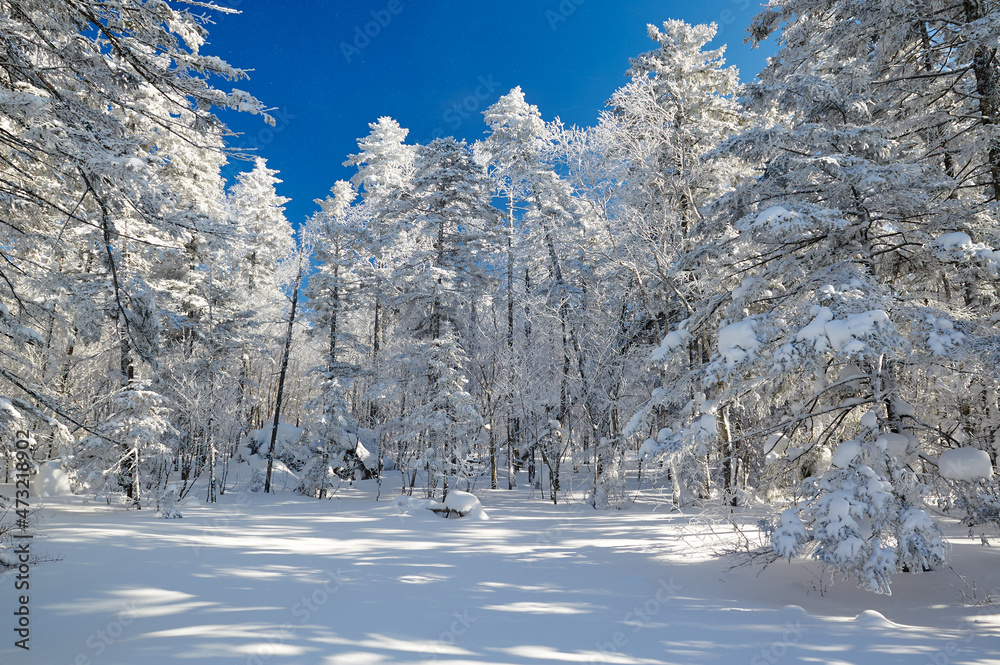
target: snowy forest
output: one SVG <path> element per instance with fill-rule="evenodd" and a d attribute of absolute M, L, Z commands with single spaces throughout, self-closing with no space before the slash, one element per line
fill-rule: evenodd
<path fill-rule="evenodd" d="M 880 2 L 770 0 L 748 28 L 750 42 L 778 39 L 778 51 L 756 78 L 727 65 L 714 26 L 671 20 L 648 26 L 649 51 L 638 53 L 593 125 L 579 128 L 543 116 L 518 86 L 488 102 L 478 141 L 440 138 L 419 146 L 393 117 L 373 118 L 355 153 L 335 157 L 354 169 L 301 224 L 286 220 L 279 174 L 260 156 L 239 148 L 216 112 L 225 108 L 269 118 L 267 103 L 236 87 L 247 73 L 202 50 L 214 4 L 132 0 L 0 0 L 0 475 L 58 473 L 91 502 L 172 516 L 186 495 L 211 503 L 236 487 L 270 493 L 280 474 L 288 489 L 319 500 L 358 480 L 392 481 L 392 492 L 444 500 L 450 491 L 509 490 L 523 477 L 554 505 L 581 482 L 592 510 L 621 515 L 644 492 L 663 491 L 677 509 L 767 507 L 767 544 L 772 558 L 814 557 L 846 583 L 886 594 L 899 575 L 944 564 L 949 546 L 937 521 L 943 514 L 993 538 L 1000 513 L 1000 484 L 993 472 L 1000 440 L 1000 6 L 991 0 Z M 30 456 L 14 445 L 19 432 L 29 433 Z M 226 163 L 242 165 L 233 182 L 222 176 Z M 0 546 L 0 561 L 11 561 L 9 537 Z"/>

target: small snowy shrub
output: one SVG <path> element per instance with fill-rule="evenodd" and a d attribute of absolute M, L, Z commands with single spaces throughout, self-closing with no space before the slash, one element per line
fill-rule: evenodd
<path fill-rule="evenodd" d="M 179 498 L 179 492 L 176 484 L 170 483 L 157 498 L 157 511 L 161 518 L 166 519 L 178 519 L 183 517 L 177 505 Z"/>
<path fill-rule="evenodd" d="M 814 546 L 813 556 L 823 562 L 827 571 L 844 579 L 852 579 L 861 587 L 873 592 L 890 594 L 890 575 L 902 571 L 919 572 L 944 563 L 947 547 L 938 528 L 926 513 L 914 505 L 918 491 L 915 479 L 879 444 L 885 440 L 869 432 L 858 440 L 842 442 L 833 455 L 833 467 L 818 478 L 808 478 L 801 487 L 805 498 L 797 507 L 783 512 L 771 536 L 771 548 L 780 556 L 788 558 L 804 553 L 807 542 Z"/>
<path fill-rule="evenodd" d="M 247 482 L 247 489 L 252 492 L 258 492 L 263 491 L 266 479 L 266 472 L 257 468 L 253 468 L 251 477 Z"/>

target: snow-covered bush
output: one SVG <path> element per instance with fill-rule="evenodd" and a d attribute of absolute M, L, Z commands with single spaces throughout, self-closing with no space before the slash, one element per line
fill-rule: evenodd
<path fill-rule="evenodd" d="M 171 483 L 157 496 L 156 509 L 162 519 L 178 519 L 183 517 L 178 505 L 180 497 L 179 489 L 176 484 Z"/>
<path fill-rule="evenodd" d="M 402 511 L 409 512 L 415 510 L 421 511 L 428 510 L 447 519 L 469 518 L 473 520 L 490 520 L 489 516 L 483 508 L 481 503 L 476 496 L 468 492 L 451 490 L 441 502 L 428 498 L 420 498 L 404 495 L 397 498 L 396 504 Z"/>
<path fill-rule="evenodd" d="M 833 467 L 821 476 L 807 479 L 800 490 L 804 498 L 793 509 L 785 510 L 771 536 L 771 546 L 779 556 L 788 558 L 808 552 L 823 563 L 827 571 L 837 577 L 854 581 L 863 588 L 878 593 L 890 593 L 890 577 L 900 571 L 921 572 L 944 563 L 947 548 L 940 531 L 927 514 L 912 503 L 916 484 L 912 476 L 885 447 L 885 439 L 867 431 L 861 438 L 840 443 L 833 455 Z"/>
<path fill-rule="evenodd" d="M 88 488 L 99 496 L 109 500 L 113 498 L 140 507 L 146 491 L 151 491 L 155 497 L 164 487 L 172 468 L 174 457 L 172 442 L 180 435 L 170 422 L 168 402 L 161 394 L 135 385 L 114 395 L 110 401 L 108 416 L 99 424 L 94 433 L 83 440 L 80 448 L 68 463 L 75 468 L 78 477 Z"/>

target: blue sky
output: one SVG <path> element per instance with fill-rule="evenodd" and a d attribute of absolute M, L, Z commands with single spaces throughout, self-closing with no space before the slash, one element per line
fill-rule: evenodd
<path fill-rule="evenodd" d="M 263 0 L 233 0 L 228 3 L 243 13 L 215 18 L 204 52 L 219 56 L 235 66 L 254 70 L 249 81 L 236 83 L 275 109 L 276 126 L 270 129 L 257 117 L 225 112 L 221 118 L 242 135 L 232 145 L 256 148 L 281 175 L 280 194 L 294 199 L 286 207 L 287 218 L 296 226 L 317 209 L 312 199 L 325 197 L 336 180 L 349 178 L 354 171 L 341 165 L 378 116 L 392 116 L 410 130 L 409 142 L 425 143 L 438 135 L 452 135 L 472 141 L 482 137 L 485 127 L 480 113 L 503 94 L 520 84 L 529 102 L 537 105 L 546 121 L 558 116 L 567 124 L 592 125 L 613 90 L 625 83 L 629 59 L 655 46 L 646 33 L 646 24 L 677 18 L 693 23 L 716 22 L 720 29 L 715 43 L 728 43 L 727 62 L 738 66 L 745 82 L 762 68 L 773 47 L 753 50 L 742 43 L 746 26 L 759 8 L 760 0 L 712 0 L 695 4 L 671 1 L 573 0 L 441 1 L 421 0 L 343 0 L 276 3 Z M 248 167 L 243 162 L 227 167 L 227 178 Z"/>

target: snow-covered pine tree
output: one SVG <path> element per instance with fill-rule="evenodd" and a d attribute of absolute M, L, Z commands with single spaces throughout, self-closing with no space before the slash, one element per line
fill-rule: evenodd
<path fill-rule="evenodd" d="M 257 157 L 253 169 L 239 174 L 229 193 L 232 214 L 243 234 L 244 249 L 240 269 L 251 298 L 267 297 L 280 286 L 276 281 L 277 265 L 294 251 L 293 231 L 284 214 L 284 206 L 290 199 L 277 194 L 275 187 L 283 181 L 276 177 L 278 171 L 268 168 L 265 158 Z"/>
<path fill-rule="evenodd" d="M 359 152 L 349 156 L 344 165 L 359 168 L 352 181 L 362 196 L 361 213 L 366 220 L 359 245 L 358 277 L 361 281 L 360 293 L 370 304 L 372 314 L 368 345 L 372 375 L 366 390 L 367 414 L 363 417 L 365 424 L 375 430 L 380 439 L 390 417 L 386 396 L 393 391 L 394 380 L 389 373 L 388 363 L 382 362 L 386 354 L 384 347 L 392 340 L 391 331 L 395 323 L 386 308 L 385 300 L 390 289 L 388 275 L 394 261 L 393 249 L 396 243 L 403 206 L 402 201 L 406 194 L 413 172 L 416 147 L 405 143 L 409 130 L 402 128 L 393 118 L 381 117 L 375 122 L 369 124 L 370 134 L 358 139 Z"/>
<path fill-rule="evenodd" d="M 354 476 L 355 467 L 368 452 L 361 443 L 358 422 L 346 397 L 361 369 L 358 365 L 341 360 L 341 356 L 350 357 L 359 355 L 358 339 L 349 329 L 350 317 L 358 308 L 356 297 L 360 285 L 357 273 L 359 240 L 362 236 L 362 216 L 350 207 L 357 194 L 349 182 L 339 180 L 331 190 L 332 195 L 318 202 L 321 208 L 308 222 L 305 233 L 309 244 L 314 247 L 315 272 L 311 275 L 306 292 L 309 308 L 307 313 L 312 324 L 311 332 L 324 348 L 324 365 L 313 369 L 322 376 L 319 396 L 307 404 L 304 437 L 309 441 L 309 456 L 302 471 L 299 491 L 323 499 L 341 475 Z"/>
<path fill-rule="evenodd" d="M 402 428 L 405 436 L 423 450 L 413 465 L 427 470 L 428 496 L 434 498 L 439 487 L 443 498 L 460 483 L 469 491 L 474 475 L 478 471 L 470 457 L 482 426 L 482 420 L 475 407 L 475 400 L 465 387 L 469 383 L 466 367 L 468 360 L 449 322 L 445 320 L 439 335 L 422 343 L 427 349 L 421 354 L 426 360 L 426 375 L 425 391 L 420 403 L 404 414 Z"/>
<path fill-rule="evenodd" d="M 911 55 L 941 56 L 919 22 L 898 21 L 893 3 L 773 2 L 757 20 L 752 32 L 758 40 L 785 22 L 780 51 L 745 96 L 762 113 L 777 111 L 774 124 L 756 127 L 730 141 L 727 151 L 762 166 L 761 175 L 722 199 L 716 215 L 704 223 L 705 248 L 689 253 L 683 262 L 712 279 L 694 314 L 665 337 L 662 356 L 673 359 L 688 335 L 715 338 L 711 359 L 696 379 L 714 398 L 688 414 L 664 435 L 665 444 L 682 450 L 714 412 L 732 439 L 752 443 L 756 459 L 782 487 L 800 491 L 799 514 L 784 513 L 774 545 L 784 554 L 803 550 L 789 543 L 813 539 L 827 567 L 875 591 L 888 592 L 888 575 L 941 562 L 940 534 L 920 508 L 923 481 L 934 474 L 932 451 L 955 444 L 940 418 L 943 395 L 924 389 L 930 381 L 967 385 L 966 373 L 996 377 L 971 351 L 993 335 L 982 325 L 996 308 L 994 299 L 953 299 L 943 258 L 960 257 L 989 270 L 992 249 L 972 242 L 970 234 L 993 238 L 995 226 L 982 207 L 982 188 L 962 190 L 929 133 L 912 129 L 938 114 L 941 97 L 904 90 L 921 78 L 925 60 Z M 814 529 L 807 533 L 795 520 L 801 518 Z"/>
<path fill-rule="evenodd" d="M 495 209 L 489 205 L 489 185 L 484 171 L 474 162 L 472 154 L 465 143 L 448 138 L 439 139 L 419 148 L 408 190 L 401 208 L 402 212 L 391 249 L 394 260 L 389 272 L 391 288 L 385 302 L 401 315 L 394 340 L 401 360 L 393 364 L 400 368 L 408 367 L 408 374 L 399 378 L 409 389 L 408 410 L 417 409 L 431 397 L 422 387 L 437 385 L 439 372 L 431 367 L 432 359 L 429 355 L 437 352 L 446 330 L 457 340 L 468 340 L 475 315 L 474 297 L 489 290 L 489 262 L 482 252 L 485 235 L 495 227 Z M 438 432 L 439 443 L 421 439 L 422 434 L 406 436 L 403 440 L 433 447 L 449 446 Z M 403 411 L 400 415 L 403 431 L 413 431 L 411 414 Z M 456 371 L 467 372 L 463 363 Z"/>
<path fill-rule="evenodd" d="M 587 383 L 585 369 L 587 362 L 575 333 L 581 293 L 575 277 L 584 265 L 577 261 L 579 247 L 587 237 L 589 216 L 567 182 L 546 159 L 552 148 L 552 130 L 545 125 L 536 106 L 528 104 L 518 86 L 483 113 L 491 132 L 477 147 L 477 152 L 508 199 L 508 303 L 513 303 L 514 266 L 524 271 L 516 279 L 523 284 L 522 306 L 533 311 L 525 316 L 524 349 L 540 352 L 532 357 L 547 363 L 548 367 L 536 366 L 529 372 L 513 371 L 514 379 L 532 377 L 533 386 L 513 384 L 513 391 L 534 396 L 517 404 L 521 412 L 518 430 L 528 435 L 520 441 L 523 455 L 540 453 L 548 471 L 552 501 L 558 502 L 562 462 L 569 448 L 574 395 L 590 393 L 582 384 Z M 514 233 L 523 236 L 521 257 L 515 257 Z M 508 327 L 514 321 L 509 312 Z M 526 353 L 515 358 L 525 361 Z"/>
<path fill-rule="evenodd" d="M 268 403 L 277 371 L 280 342 L 284 338 L 287 301 L 284 291 L 294 277 L 294 231 L 284 215 L 284 205 L 289 199 L 277 194 L 276 187 L 280 182 L 276 171 L 267 167 L 266 160 L 258 157 L 251 171 L 241 173 L 229 191 L 230 214 L 238 234 L 237 242 L 231 249 L 239 260 L 230 278 L 236 282 L 232 286 L 246 305 L 242 316 L 248 334 L 240 336 L 246 345 L 242 352 L 241 386 L 245 407 L 246 431 L 261 428 L 267 419 L 272 405 Z"/>
<path fill-rule="evenodd" d="M 735 158 L 711 153 L 724 141 L 753 122 L 753 115 L 736 102 L 739 85 L 737 68 L 725 65 L 724 48 L 707 49 L 716 32 L 716 25 L 690 25 L 681 21 L 666 21 L 661 30 L 650 24 L 647 31 L 658 47 L 631 60 L 630 82 L 614 93 L 597 129 L 608 154 L 607 178 L 614 194 L 609 200 L 613 240 L 608 256 L 633 274 L 631 289 L 643 306 L 646 327 L 663 339 L 671 326 L 681 330 L 670 338 L 680 353 L 665 365 L 660 351 L 651 354 L 651 395 L 623 430 L 626 439 L 636 433 L 651 435 L 643 452 L 647 462 L 666 464 L 677 503 L 682 483 L 698 497 L 711 495 L 713 479 L 708 457 L 721 460 L 726 468 L 716 473 L 730 500 L 740 491 L 737 453 L 720 428 L 710 422 L 715 415 L 701 410 L 712 390 L 696 379 L 708 357 L 713 337 L 686 334 L 682 325 L 706 296 L 705 279 L 697 262 L 686 265 L 680 260 L 703 240 L 698 231 L 714 201 L 749 175 L 748 167 Z M 695 429 L 697 443 L 679 448 L 667 444 L 664 432 L 676 414 L 683 412 L 701 425 Z"/>

